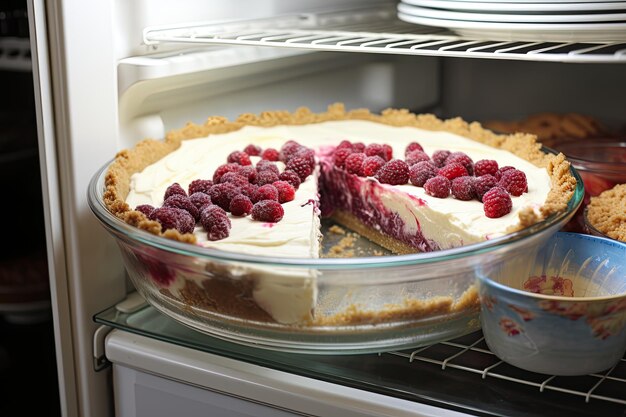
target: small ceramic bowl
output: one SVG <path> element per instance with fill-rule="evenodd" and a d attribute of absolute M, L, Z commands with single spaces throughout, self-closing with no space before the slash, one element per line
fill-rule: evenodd
<path fill-rule="evenodd" d="M 581 375 L 603 371 L 612 367 L 622 358 L 626 350 L 626 243 L 600 237 L 582 234 L 558 232 L 535 252 L 523 254 L 487 270 L 479 270 L 479 286 L 481 305 L 481 323 L 486 342 L 493 353 L 505 362 L 526 370 L 553 375 Z"/>

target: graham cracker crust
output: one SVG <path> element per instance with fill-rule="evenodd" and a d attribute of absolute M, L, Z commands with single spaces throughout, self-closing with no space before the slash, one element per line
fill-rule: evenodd
<path fill-rule="evenodd" d="M 591 197 L 589 205 L 587 207 L 587 221 L 596 229 L 603 234 L 613 239 L 626 242 L 626 184 L 618 184 L 612 188 L 603 192 L 597 196 Z"/>

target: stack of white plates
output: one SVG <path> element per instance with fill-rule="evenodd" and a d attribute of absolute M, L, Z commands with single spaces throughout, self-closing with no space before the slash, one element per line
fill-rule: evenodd
<path fill-rule="evenodd" d="M 403 21 L 423 25 L 448 28 L 464 36 L 480 39 L 501 40 L 550 41 L 569 42 L 617 42 L 626 40 L 626 2 L 601 0 L 429 0 L 401 0 L 398 6 L 398 17 Z"/>

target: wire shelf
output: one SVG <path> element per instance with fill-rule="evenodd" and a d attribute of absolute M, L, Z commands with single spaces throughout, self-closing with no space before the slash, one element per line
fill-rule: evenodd
<path fill-rule="evenodd" d="M 387 6 L 346 11 L 323 13 L 311 13 L 243 21 L 151 27 L 144 29 L 143 38 L 145 44 L 154 46 L 167 43 L 175 43 L 265 46 L 306 49 L 320 51 L 331 51 L 457 57 L 562 62 L 597 63 L 626 63 L 626 42 L 595 42 L 505 41 L 463 37 L 445 29 L 405 23 L 398 19 L 395 7 Z"/>

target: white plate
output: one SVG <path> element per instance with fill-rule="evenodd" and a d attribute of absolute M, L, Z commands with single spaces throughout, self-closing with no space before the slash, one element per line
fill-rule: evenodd
<path fill-rule="evenodd" d="M 569 24 L 563 23 L 559 24 L 505 23 L 462 21 L 428 18 L 399 13 L 398 18 L 406 22 L 429 26 L 448 28 L 461 35 L 476 39 L 512 41 L 543 41 L 566 42 L 599 42 L 626 41 L 626 23 L 573 23 Z"/>
<path fill-rule="evenodd" d="M 489 0 L 481 0 L 480 2 L 452 0 L 401 0 L 408 5 L 446 9 L 456 11 L 472 11 L 505 12 L 513 13 L 520 12 L 567 12 L 590 11 L 608 11 L 613 10 L 626 12 L 626 2 L 609 2 L 587 3 L 507 3 L 489 2 Z"/>
<path fill-rule="evenodd" d="M 521 13 L 515 14 L 483 13 L 475 12 L 460 12 L 428 8 L 408 5 L 403 3 L 399 3 L 398 8 L 399 13 L 421 17 L 446 20 L 482 22 L 507 23 L 579 23 L 602 22 L 626 22 L 626 13 L 571 14 L 525 14 Z"/>

